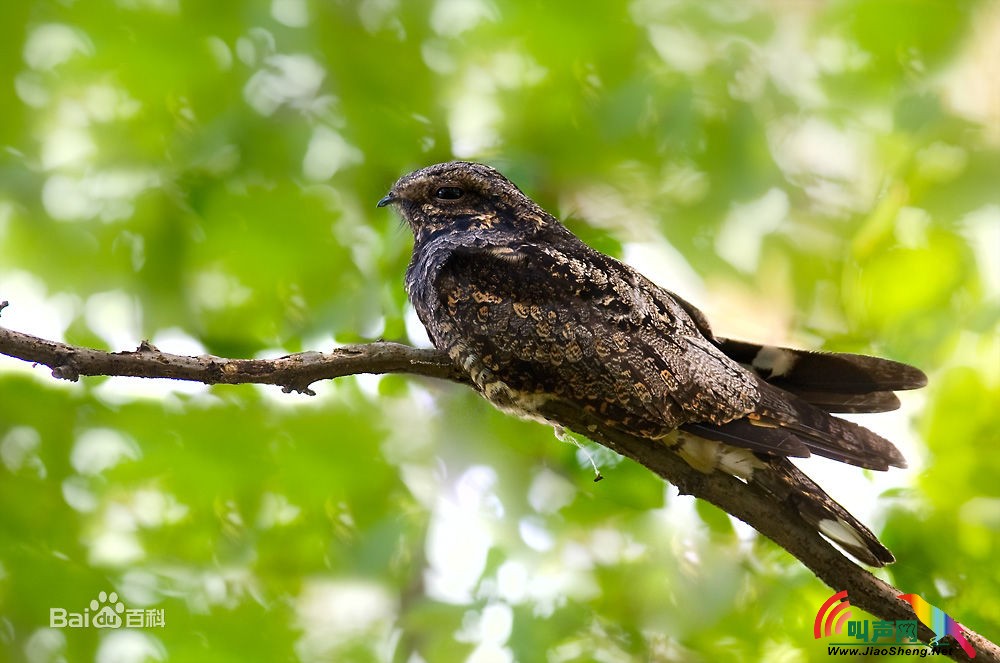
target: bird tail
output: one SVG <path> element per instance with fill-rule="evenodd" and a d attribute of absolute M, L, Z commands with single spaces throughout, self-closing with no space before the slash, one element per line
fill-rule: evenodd
<path fill-rule="evenodd" d="M 881 567 L 895 561 L 894 556 L 871 531 L 786 458 L 778 457 L 768 457 L 765 467 L 754 470 L 749 482 L 759 485 L 778 499 L 794 506 L 804 520 L 826 538 L 832 541 L 863 563 L 875 567 Z"/>
<path fill-rule="evenodd" d="M 828 412 L 847 413 L 880 412 L 893 410 L 899 407 L 899 400 L 892 391 L 915 389 L 927 385 L 926 375 L 917 368 L 899 362 L 857 354 L 816 352 L 761 345 L 719 337 L 715 342 L 725 354 L 753 372 L 768 383 L 794 394 L 803 400 Z"/>
<path fill-rule="evenodd" d="M 681 428 L 696 435 L 727 444 L 774 456 L 808 457 L 812 453 L 867 469 L 885 470 L 892 466 L 901 468 L 906 466 L 905 460 L 897 448 L 889 441 L 860 425 L 833 416 L 817 406 L 758 377 L 759 402 L 754 411 L 745 417 L 720 424 L 697 422 L 683 424 Z"/>

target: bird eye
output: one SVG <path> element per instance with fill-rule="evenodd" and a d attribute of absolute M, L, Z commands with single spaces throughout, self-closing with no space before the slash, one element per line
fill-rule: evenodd
<path fill-rule="evenodd" d="M 435 195 L 436 198 L 444 200 L 455 200 L 459 199 L 464 195 L 464 191 L 459 187 L 441 187 L 436 190 Z"/>

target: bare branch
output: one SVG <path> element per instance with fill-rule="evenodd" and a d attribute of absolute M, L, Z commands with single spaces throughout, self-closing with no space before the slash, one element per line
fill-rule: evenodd
<path fill-rule="evenodd" d="M 49 366 L 54 377 L 75 381 L 81 376 L 124 376 L 154 378 L 167 378 L 213 384 L 234 384 L 251 383 L 279 385 L 287 392 L 296 391 L 310 394 L 309 385 L 319 380 L 330 379 L 361 373 L 408 373 L 465 383 L 465 379 L 448 358 L 435 350 L 418 349 L 396 343 L 384 342 L 345 346 L 328 353 L 304 352 L 273 359 L 229 359 L 207 355 L 195 357 L 165 353 L 144 341 L 136 350 L 111 353 L 48 340 L 0 327 L 0 353 L 29 362 Z"/>
<path fill-rule="evenodd" d="M 193 357 L 163 353 L 145 341 L 134 351 L 110 353 L 51 341 L 0 327 L 0 354 L 48 366 L 55 377 L 74 380 L 87 375 L 169 378 L 213 384 L 261 383 L 281 386 L 287 391 L 311 392 L 308 386 L 317 381 L 361 373 L 408 373 L 469 384 L 444 353 L 385 342 L 346 346 L 328 353 L 305 352 L 274 359 L 229 359 L 210 356 Z M 852 604 L 884 620 L 915 619 L 910 605 L 896 597 L 903 593 L 849 560 L 810 528 L 789 506 L 772 500 L 761 490 L 722 473 L 704 474 L 696 471 L 666 447 L 606 428 L 588 431 L 587 436 L 640 463 L 679 488 L 681 492 L 707 500 L 750 525 L 792 554 L 835 591 L 847 590 Z M 1000 647 L 974 632 L 967 631 L 968 638 L 977 651 L 977 661 L 1000 663 Z M 579 431 L 590 429 L 573 411 L 552 411 L 552 417 Z M 957 646 L 951 656 L 958 661 L 969 660 Z M 928 641 L 934 634 L 921 624 L 920 637 Z"/>

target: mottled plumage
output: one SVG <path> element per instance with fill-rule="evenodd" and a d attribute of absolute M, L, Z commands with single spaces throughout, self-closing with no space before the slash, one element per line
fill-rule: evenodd
<path fill-rule="evenodd" d="M 893 390 L 921 387 L 927 380 L 919 370 L 897 362 L 857 355 L 816 353 L 758 345 L 715 337 L 703 315 L 688 302 L 654 284 L 627 265 L 591 249 L 495 170 L 479 163 L 451 162 L 425 168 L 399 179 L 378 206 L 393 205 L 409 223 L 416 240 L 406 279 L 408 295 L 435 346 L 449 355 L 484 396 L 503 411 L 562 425 L 551 416 L 552 403 L 571 408 L 588 427 L 605 426 L 665 443 L 701 472 L 725 471 L 761 485 L 777 499 L 793 502 L 805 520 L 864 562 L 879 566 L 894 560 L 873 534 L 787 460 L 814 453 L 872 470 L 906 465 L 893 444 L 858 425 L 830 416 L 829 412 L 875 412 L 898 407 Z"/>

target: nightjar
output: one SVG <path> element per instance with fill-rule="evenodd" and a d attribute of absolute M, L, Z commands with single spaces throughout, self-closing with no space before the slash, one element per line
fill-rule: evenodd
<path fill-rule="evenodd" d="M 503 411 L 587 432 L 603 426 L 669 446 L 699 472 L 723 471 L 758 484 L 777 499 L 790 502 L 808 524 L 868 565 L 881 566 L 895 560 L 874 534 L 788 460 L 816 454 L 875 471 L 906 466 L 902 455 L 889 441 L 862 427 L 829 414 L 888 411 L 900 405 L 893 391 L 923 387 L 927 379 L 920 370 L 898 362 L 860 355 L 811 352 L 743 342 L 715 336 L 701 311 L 621 262 L 589 247 L 492 167 L 470 162 L 450 162 L 427 167 L 400 178 L 377 206 L 392 205 L 407 221 L 416 239 L 404 282 L 410 299 L 436 348 L 447 353 L 484 397 Z"/>

